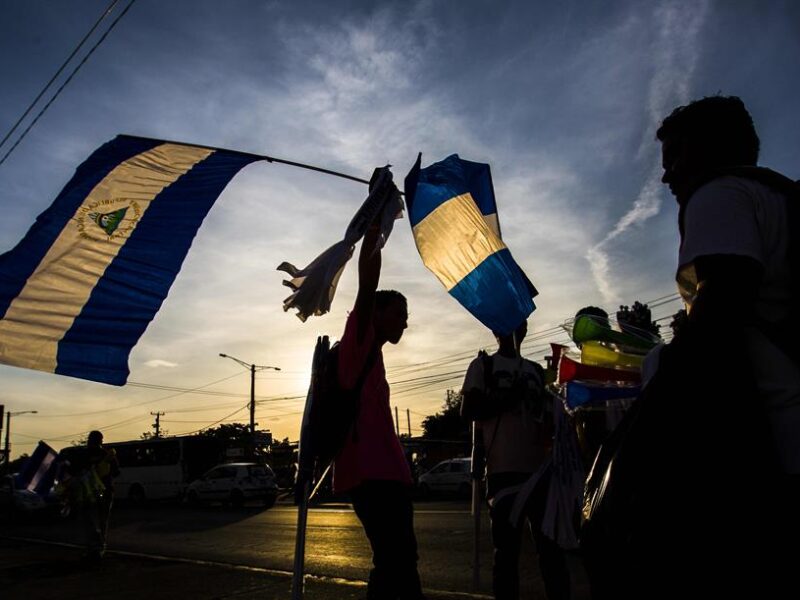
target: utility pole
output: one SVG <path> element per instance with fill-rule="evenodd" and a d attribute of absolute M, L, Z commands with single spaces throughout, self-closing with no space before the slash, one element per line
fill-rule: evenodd
<path fill-rule="evenodd" d="M 10 459 L 10 423 L 11 413 L 9 410 L 6 415 L 6 431 L 4 455 L 4 466 L 6 471 L 10 470 L 9 469 Z"/>
<path fill-rule="evenodd" d="M 37 414 L 38 411 L 34 410 L 29 410 L 27 411 L 18 411 L 13 413 L 10 411 L 6 412 L 6 422 L 4 460 L 4 464 L 7 471 L 9 470 L 10 458 L 10 427 L 11 417 L 26 414 Z"/>
<path fill-rule="evenodd" d="M 160 438 L 160 416 L 167 414 L 163 412 L 150 412 L 151 416 L 155 416 L 155 421 L 152 426 L 155 430 L 155 438 Z"/>
<path fill-rule="evenodd" d="M 255 392 L 254 394 L 255 386 L 255 373 L 256 365 L 251 363 L 250 368 L 251 379 L 250 394 L 250 403 L 249 407 L 250 421 L 250 433 L 253 440 L 253 447 L 255 452 Z"/>
<path fill-rule="evenodd" d="M 399 427 L 399 420 L 398 407 L 396 406 L 394 407 L 395 411 L 395 417 L 396 433 L 399 437 L 400 436 Z"/>
<path fill-rule="evenodd" d="M 407 408 L 407 417 L 408 433 L 409 439 L 411 436 L 411 427 L 410 414 L 410 410 L 411 409 Z"/>
<path fill-rule="evenodd" d="M 258 370 L 265 370 L 269 369 L 277 371 L 282 370 L 278 367 L 259 365 L 247 363 L 235 357 L 220 352 L 219 357 L 227 358 L 232 360 L 246 368 L 250 371 L 250 399 L 249 406 L 250 422 L 249 426 L 252 446 L 252 453 L 255 454 L 256 443 L 255 420 L 255 372 Z"/>

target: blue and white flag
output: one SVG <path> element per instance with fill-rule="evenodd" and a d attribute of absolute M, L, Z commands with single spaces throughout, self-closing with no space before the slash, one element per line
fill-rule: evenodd
<path fill-rule="evenodd" d="M 129 353 L 160 307 L 174 281 L 202 221 L 222 190 L 239 170 L 262 157 L 230 151 L 120 135 L 94 152 L 76 171 L 75 175 L 14 249 L 0 256 L 0 363 L 118 385 L 127 382 Z"/>
<path fill-rule="evenodd" d="M 56 475 L 58 464 L 58 454 L 54 449 L 44 442 L 40 441 L 33 453 L 26 461 L 16 479 L 15 484 L 18 489 L 25 489 L 43 496 L 50 490 L 53 485 Z"/>
<path fill-rule="evenodd" d="M 450 294 L 482 323 L 494 332 L 508 335 L 535 310 L 533 299 L 537 291 L 513 258 L 501 238 L 494 193 L 489 165 L 462 160 L 456 154 L 423 169 L 420 168 L 421 154 L 405 180 L 405 199 L 416 245 L 425 266 L 436 275 Z"/>

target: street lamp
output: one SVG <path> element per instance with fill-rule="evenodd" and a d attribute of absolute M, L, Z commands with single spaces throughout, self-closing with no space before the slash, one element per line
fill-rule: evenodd
<path fill-rule="evenodd" d="M 9 470 L 10 460 L 10 421 L 12 416 L 17 416 L 25 414 L 36 414 L 39 412 L 35 410 L 26 410 L 28 411 L 7 412 L 6 417 L 6 430 L 5 449 L 4 453 L 6 470 Z"/>
<path fill-rule="evenodd" d="M 250 398 L 249 408 L 250 412 L 250 429 L 253 445 L 253 449 L 255 450 L 255 372 L 258 370 L 272 370 L 281 371 L 279 367 L 259 365 L 247 363 L 235 357 L 220 352 L 219 356 L 221 357 L 230 359 L 250 370 L 251 377 Z"/>

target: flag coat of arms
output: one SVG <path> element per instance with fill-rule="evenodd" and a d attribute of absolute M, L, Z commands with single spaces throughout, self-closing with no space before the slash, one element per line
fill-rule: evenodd
<path fill-rule="evenodd" d="M 95 151 L 78 169 L 50 207 L 41 214 L 18 246 L 0 257 L 0 363 L 61 374 L 116 385 L 124 384 L 129 373 L 128 358 L 131 350 L 161 306 L 208 211 L 233 176 L 246 165 L 262 158 L 254 155 L 130 136 L 118 136 Z"/>
<path fill-rule="evenodd" d="M 437 276 L 449 293 L 482 323 L 495 333 L 509 334 L 536 309 L 533 298 L 538 292 L 515 261 L 501 237 L 496 205 L 489 165 L 467 161 L 455 154 L 424 169 L 420 169 L 421 155 L 405 180 L 405 195 L 409 219 L 418 250 L 425 266 Z"/>

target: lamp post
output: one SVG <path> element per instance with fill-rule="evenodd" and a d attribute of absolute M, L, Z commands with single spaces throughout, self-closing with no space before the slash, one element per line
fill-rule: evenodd
<path fill-rule="evenodd" d="M 10 425 L 11 417 L 26 414 L 35 414 L 39 411 L 33 410 L 27 410 L 29 411 L 6 412 L 6 432 L 4 456 L 6 472 L 9 470 L 10 460 Z"/>
<path fill-rule="evenodd" d="M 225 358 L 231 359 L 245 368 L 249 369 L 251 377 L 249 410 L 250 414 L 250 431 L 252 439 L 253 451 L 255 451 L 255 372 L 258 370 L 270 370 L 281 371 L 279 367 L 259 365 L 248 363 L 237 358 L 220 352 L 219 356 Z"/>

